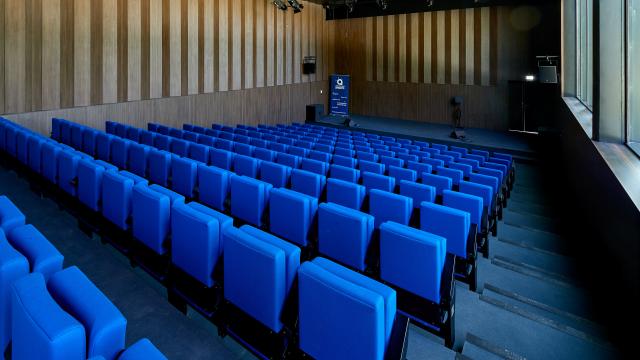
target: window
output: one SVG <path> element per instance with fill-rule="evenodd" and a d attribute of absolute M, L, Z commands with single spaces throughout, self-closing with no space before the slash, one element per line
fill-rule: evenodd
<path fill-rule="evenodd" d="M 627 117 L 627 141 L 631 148 L 640 154 L 640 67 L 637 65 L 640 64 L 640 0 L 628 0 L 627 19 Z"/>
<path fill-rule="evenodd" d="M 576 82 L 577 97 L 590 109 L 592 109 L 593 101 L 593 0 L 576 0 L 576 37 L 576 51 L 577 55 L 576 60 Z"/>

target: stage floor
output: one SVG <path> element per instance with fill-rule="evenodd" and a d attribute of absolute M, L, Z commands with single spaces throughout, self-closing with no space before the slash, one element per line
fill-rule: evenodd
<path fill-rule="evenodd" d="M 450 145 L 472 146 L 476 148 L 483 148 L 491 150 L 500 150 L 521 157 L 535 157 L 535 151 L 533 145 L 538 135 L 505 131 L 496 131 L 484 129 L 470 128 L 465 128 L 466 138 L 461 140 L 454 139 L 449 136 L 452 130 L 451 125 L 429 123 L 387 118 L 383 118 L 355 115 L 351 115 L 351 119 L 359 125 L 353 130 L 361 129 L 376 132 L 404 135 L 411 138 L 420 138 L 429 141 L 442 143 Z M 331 116 L 325 116 L 318 123 L 342 127 L 343 118 Z"/>

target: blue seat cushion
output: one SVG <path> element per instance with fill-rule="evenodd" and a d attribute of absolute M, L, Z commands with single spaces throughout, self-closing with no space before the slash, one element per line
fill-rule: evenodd
<path fill-rule="evenodd" d="M 127 230 L 129 227 L 129 220 L 131 208 L 131 195 L 134 184 L 133 179 L 124 176 L 120 173 L 110 172 L 105 172 L 103 175 L 102 200 L 103 200 L 102 213 L 106 218 L 122 230 Z"/>
<path fill-rule="evenodd" d="M 461 192 L 445 191 L 443 194 L 443 205 L 449 207 L 461 210 L 469 213 L 470 217 L 470 222 L 480 227 L 483 208 L 484 207 L 482 198 L 474 195 L 466 194 Z"/>
<path fill-rule="evenodd" d="M 493 190 L 490 186 L 469 182 L 465 181 L 461 181 L 459 188 L 459 192 L 481 197 L 483 200 L 483 205 L 489 209 L 491 209 L 493 198 Z"/>
<path fill-rule="evenodd" d="M 127 321 L 120 311 L 111 302 L 77 267 L 73 266 L 53 274 L 46 285 L 51 295 L 62 308 L 80 322 L 85 328 L 87 339 L 87 357 L 101 356 L 108 360 L 115 360 L 120 352 L 124 349 Z"/>
<path fill-rule="evenodd" d="M 161 352 L 147 339 L 143 338 L 132 345 L 123 352 L 117 360 L 167 360 L 167 357 Z"/>
<path fill-rule="evenodd" d="M 167 195 L 143 184 L 139 184 L 133 188 L 132 197 L 132 202 L 133 234 L 134 238 L 143 243 L 147 248 L 160 255 L 166 254 L 169 248 L 167 241 L 170 229 L 172 199 Z M 182 196 L 181 202 L 185 202 Z"/>
<path fill-rule="evenodd" d="M 19 279 L 29 274 L 29 262 L 23 255 L 10 245 L 5 236 L 4 231 L 0 228 L 0 322 L 0 350 L 3 354 L 11 338 L 11 289 L 14 282 Z"/>
<path fill-rule="evenodd" d="M 422 180 L 423 184 L 427 185 L 432 186 L 436 189 L 436 194 L 441 196 L 443 191 L 452 189 L 453 181 L 451 178 L 439 175 L 423 173 Z"/>
<path fill-rule="evenodd" d="M 395 178 L 377 174 L 369 172 L 363 172 L 362 176 L 363 182 L 363 186 L 365 186 L 368 192 L 373 189 L 377 189 L 390 192 L 393 192 L 395 188 Z"/>
<path fill-rule="evenodd" d="M 333 178 L 351 182 L 354 183 L 358 183 L 360 179 L 360 171 L 352 168 L 339 165 L 331 165 L 330 172 L 330 177 Z"/>
<path fill-rule="evenodd" d="M 331 203 L 324 203 L 319 205 L 318 216 L 318 235 L 319 249 L 320 253 L 324 254 L 346 265 L 362 271 L 365 270 L 365 261 L 374 227 L 374 220 L 373 216 L 339 205 Z"/>
<path fill-rule="evenodd" d="M 168 183 L 171 170 L 172 155 L 169 152 L 160 150 L 151 150 L 149 154 L 148 161 L 148 170 L 149 180 L 154 183 L 158 184 L 165 187 L 168 186 Z"/>

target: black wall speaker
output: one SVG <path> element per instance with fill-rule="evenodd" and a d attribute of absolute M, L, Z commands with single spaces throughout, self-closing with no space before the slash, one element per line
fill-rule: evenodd
<path fill-rule="evenodd" d="M 306 106 L 306 122 L 313 122 L 321 120 L 322 117 L 324 113 L 324 105 L 322 104 L 312 104 Z"/>
<path fill-rule="evenodd" d="M 314 56 L 307 56 L 303 58 L 302 71 L 304 75 L 308 75 L 315 74 L 316 72 L 316 57 Z"/>

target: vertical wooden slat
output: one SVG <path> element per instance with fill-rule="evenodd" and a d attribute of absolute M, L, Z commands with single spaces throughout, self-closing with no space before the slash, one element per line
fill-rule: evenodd
<path fill-rule="evenodd" d="M 212 71 L 213 73 L 213 91 L 219 91 L 220 87 L 219 83 L 220 73 L 220 55 L 219 57 L 220 49 L 220 42 L 219 29 L 220 31 L 219 20 L 220 20 L 219 3 L 217 0 L 214 0 L 212 5 L 213 11 L 213 63 L 214 67 Z"/>
<path fill-rule="evenodd" d="M 103 103 L 114 103 L 117 101 L 118 87 L 118 19 L 117 4 L 118 0 L 103 0 L 103 67 L 102 71 L 103 87 Z"/>
<path fill-rule="evenodd" d="M 481 16 L 481 8 L 475 8 L 474 11 L 473 23 L 474 29 L 474 59 L 473 63 L 474 79 L 473 85 L 481 85 L 482 81 L 481 56 L 482 31 Z"/>
<path fill-rule="evenodd" d="M 5 29 L 11 29 L 11 31 L 4 32 L 5 40 L 5 48 L 3 49 L 5 56 L 5 68 L 1 69 L 5 72 L 5 87 L 7 90 L 5 94 L 5 113 L 12 113 L 24 112 L 26 108 L 25 99 L 26 85 L 25 87 L 26 75 L 25 55 L 26 49 L 26 12 L 24 0 L 5 0 Z"/>
<path fill-rule="evenodd" d="M 459 31 L 458 29 L 459 37 L 459 66 L 458 75 L 460 84 L 466 84 L 466 40 L 466 22 L 467 24 L 466 16 L 467 12 L 465 8 L 459 11 Z"/>
<path fill-rule="evenodd" d="M 60 106 L 63 108 L 72 107 L 74 102 L 74 14 L 74 0 L 62 0 L 60 3 L 61 7 L 60 24 L 61 49 L 60 54 L 61 69 L 60 94 Z"/>
<path fill-rule="evenodd" d="M 60 19 L 60 0 L 43 1 L 42 16 L 42 110 L 55 109 L 60 108 L 60 42 L 61 38 Z M 12 70 L 6 72 L 7 85 L 10 84 L 11 91 L 7 92 L 7 112 L 19 112 L 24 111 L 22 106 L 17 107 L 12 98 L 18 94 L 22 99 L 24 92 L 24 60 L 19 58 L 19 65 L 9 63 L 9 61 L 24 54 L 24 4 L 23 0 L 15 1 L 7 1 L 6 15 L 8 15 L 6 25 L 13 31 L 7 32 L 7 44 L 6 49 L 13 49 L 4 53 L 7 58 L 7 68 Z M 15 6 L 16 2 L 20 2 L 22 6 Z M 10 105 L 14 110 L 10 110 Z"/>
<path fill-rule="evenodd" d="M 26 35 L 27 65 L 27 89 L 26 93 L 27 97 L 27 110 L 32 111 L 40 110 L 42 106 L 42 0 L 27 0 L 26 17 L 27 22 L 26 27 L 27 31 Z"/>
<path fill-rule="evenodd" d="M 266 8 L 265 2 L 257 1 L 257 0 L 255 10 L 256 10 L 255 23 L 255 37 L 256 41 L 255 52 L 255 83 L 256 87 L 265 87 L 265 70 L 266 30 L 265 12 Z"/>
<path fill-rule="evenodd" d="M 445 42 L 446 33 L 445 29 L 446 15 L 447 12 L 443 11 L 438 11 L 436 14 L 437 37 L 436 41 L 437 47 L 437 79 L 436 83 L 440 84 L 444 84 L 446 80 L 446 50 L 447 50 Z"/>
<path fill-rule="evenodd" d="M 163 13 L 163 0 L 150 0 L 149 11 L 149 69 L 149 98 L 158 98 L 162 97 L 163 83 L 163 63 L 164 59 L 163 54 Z"/>
<path fill-rule="evenodd" d="M 418 65 L 419 69 L 418 80 L 419 83 L 425 83 L 425 76 L 427 72 L 425 63 L 426 59 L 425 52 L 427 48 L 425 42 L 427 37 L 426 36 L 425 13 L 419 14 L 418 33 L 419 33 L 418 40 Z"/>
<path fill-rule="evenodd" d="M 162 76 L 162 96 L 166 97 L 170 96 L 171 82 L 170 80 L 171 76 L 171 60 L 170 22 L 170 17 L 171 11 L 170 0 L 162 0 L 162 67 L 163 71 Z"/>
<path fill-rule="evenodd" d="M 203 37 L 202 41 L 203 43 L 202 52 L 199 56 L 203 59 L 202 68 L 202 93 L 209 93 L 214 91 L 213 82 L 214 57 L 215 51 L 214 53 L 213 39 L 214 27 L 213 16 L 214 0 L 203 0 L 202 16 L 201 16 L 203 31 Z"/>
<path fill-rule="evenodd" d="M 418 64 L 419 56 L 419 49 L 418 42 L 419 38 L 418 34 L 419 14 L 415 13 L 410 15 L 409 28 L 408 33 L 410 33 L 410 36 L 408 36 L 410 46 L 408 66 L 410 66 L 410 75 L 407 80 L 413 83 L 417 83 L 419 78 L 419 68 Z"/>
<path fill-rule="evenodd" d="M 90 103 L 93 105 L 102 104 L 103 100 L 103 25 L 103 5 L 102 1 L 92 1 L 90 4 L 91 19 L 90 24 L 91 28 L 90 51 L 90 71 L 91 75 L 90 80 Z"/>
<path fill-rule="evenodd" d="M 234 9 L 233 9 L 235 2 L 234 0 L 228 0 L 227 7 L 227 43 L 228 61 L 227 63 L 228 69 L 227 73 L 228 77 L 228 90 L 234 89 L 234 78 L 235 76 L 234 71 L 237 66 L 236 57 L 236 50 L 234 46 L 234 41 L 233 16 Z"/>
<path fill-rule="evenodd" d="M 128 97 L 128 35 L 128 5 L 126 0 L 118 0 L 117 3 L 117 87 L 118 89 L 117 102 L 126 102 Z"/>
<path fill-rule="evenodd" d="M 390 40 L 389 54 L 390 58 L 390 80 L 395 82 L 399 81 L 399 36 L 399 15 L 390 16 L 390 20 L 391 24 L 390 29 L 391 33 L 389 38 Z"/>
<path fill-rule="evenodd" d="M 229 49 L 231 63 L 229 64 L 230 84 L 230 88 L 233 90 L 241 89 L 242 73 L 242 55 L 241 51 L 242 43 L 241 35 L 242 19 L 240 5 L 240 1 L 230 0 L 229 5 L 229 38 L 231 42 Z"/>
<path fill-rule="evenodd" d="M 437 12 L 429 13 L 430 36 L 429 38 L 430 48 L 429 52 L 430 60 L 430 83 L 438 83 L 438 69 L 439 63 L 438 58 L 439 54 L 438 47 L 438 19 Z"/>
<path fill-rule="evenodd" d="M 319 40 L 318 49 L 318 57 L 316 65 L 317 73 L 316 79 L 321 82 L 324 78 L 324 65 L 326 53 L 324 30 L 326 22 L 324 18 L 324 11 L 321 6 L 317 6 L 318 18 L 318 42 Z M 300 68 L 300 63 L 299 61 L 295 67 Z"/>
<path fill-rule="evenodd" d="M 230 43 L 229 38 L 228 25 L 229 21 L 228 14 L 228 8 L 229 0 L 220 0 L 218 3 L 218 20 L 219 46 L 218 55 L 219 61 L 218 65 L 219 79 L 219 91 L 227 91 L 229 88 L 229 77 L 231 76 L 230 69 L 228 65 L 230 52 L 229 49 Z"/>
<path fill-rule="evenodd" d="M 302 79 L 301 69 L 300 65 L 302 62 L 301 25 L 302 27 L 300 14 L 296 14 L 293 18 L 292 28 L 293 38 L 293 63 L 296 64 L 293 69 L 294 75 L 293 83 L 300 83 Z"/>
<path fill-rule="evenodd" d="M 481 10 L 481 35 L 482 39 L 481 44 L 481 85 L 485 86 L 489 85 L 490 81 L 490 44 L 489 46 L 490 38 L 490 14 L 489 7 L 482 7 Z"/>
<path fill-rule="evenodd" d="M 308 40 L 309 28 L 308 13 L 304 11 L 297 15 L 301 18 L 300 27 L 301 55 L 300 62 L 302 62 L 303 58 L 309 55 L 309 38 Z M 301 74 L 301 81 L 304 82 L 310 81 L 308 75 Z"/>
<path fill-rule="evenodd" d="M 446 10 L 448 11 L 444 11 L 444 34 L 443 38 L 444 46 L 444 79 L 443 83 L 447 84 L 451 84 L 451 72 L 452 68 L 451 64 L 452 52 L 452 33 L 451 29 L 452 15 L 452 11 Z"/>
<path fill-rule="evenodd" d="M 184 96 L 188 95 L 189 89 L 189 32 L 189 13 L 188 8 L 189 4 L 189 0 L 181 0 L 179 13 L 180 23 L 180 95 Z"/>
<path fill-rule="evenodd" d="M 383 53 L 382 60 L 382 65 L 383 71 L 382 81 L 389 81 L 389 58 L 388 54 L 389 54 L 388 48 L 389 44 L 389 16 L 383 16 L 382 19 L 382 55 Z"/>
<path fill-rule="evenodd" d="M 266 7 L 266 12 L 265 16 L 266 20 L 266 67 L 265 71 L 266 77 L 266 86 L 273 86 L 275 82 L 275 23 L 276 11 L 280 11 L 275 8 L 275 6 L 270 6 Z"/>
<path fill-rule="evenodd" d="M 317 26 L 315 12 L 315 7 L 309 7 L 308 10 L 310 10 L 308 18 L 309 24 L 309 35 L 308 33 L 309 41 L 309 56 L 317 56 L 316 47 L 316 28 Z M 309 77 L 309 81 L 316 81 L 316 75 L 312 73 Z M 308 9 L 302 10 L 304 11 Z"/>
<path fill-rule="evenodd" d="M 491 7 L 490 10 L 490 85 L 497 85 L 498 79 L 498 17 L 498 7 Z"/>
<path fill-rule="evenodd" d="M 466 75 L 466 79 L 465 84 L 470 85 L 474 84 L 475 78 L 475 74 L 474 70 L 475 66 L 475 37 L 476 39 L 475 30 L 475 13 L 474 9 L 466 9 L 466 47 L 465 51 L 466 55 L 465 65 Z"/>
<path fill-rule="evenodd" d="M 127 0 L 127 40 L 126 44 L 127 48 L 127 91 L 126 100 L 133 101 L 141 99 L 141 68 L 142 70 L 141 43 L 142 37 L 141 0 Z"/>
<path fill-rule="evenodd" d="M 396 27 L 397 30 L 396 35 L 397 42 L 396 46 L 397 50 L 397 82 L 406 82 L 407 78 L 407 70 L 410 69 L 410 64 L 408 67 L 407 64 L 408 55 L 407 48 L 407 39 L 411 40 L 410 39 L 410 35 L 407 31 L 407 14 L 400 14 L 397 18 L 398 21 Z"/>
<path fill-rule="evenodd" d="M 244 69 L 243 73 L 244 79 L 243 84 L 243 88 L 254 88 L 254 56 L 255 58 L 254 50 L 255 46 L 254 39 L 254 22 L 255 0 L 250 0 L 242 3 L 244 4 L 244 10 L 241 15 L 244 16 L 243 52 Z"/>
<path fill-rule="evenodd" d="M 90 3 L 83 0 L 75 0 L 73 5 L 74 9 L 74 50 L 73 54 L 74 58 L 74 106 L 85 106 L 90 104 L 90 91 L 91 69 L 90 61 L 91 59 L 91 47 L 90 43 L 91 39 L 90 28 L 91 28 Z"/>
<path fill-rule="evenodd" d="M 459 44 L 460 40 L 459 29 L 459 10 L 451 10 L 450 33 L 450 84 L 459 84 L 459 70 L 460 65 Z"/>
<path fill-rule="evenodd" d="M 182 26 L 182 17 L 181 0 L 170 0 L 169 5 L 170 6 L 168 19 L 169 23 L 169 61 L 169 96 L 180 96 L 182 93 L 182 71 L 183 73 L 182 64 Z"/>
<path fill-rule="evenodd" d="M 285 68 L 285 78 L 284 80 L 285 84 L 291 84 L 293 79 L 293 38 L 292 29 L 293 27 L 294 15 L 292 11 L 287 11 L 285 14 L 285 41 L 284 45 L 285 51 L 284 50 Z M 307 10 L 311 10 L 311 6 L 304 9 Z"/>
<path fill-rule="evenodd" d="M 141 76 L 140 95 L 141 99 L 150 99 L 150 36 L 151 32 L 150 27 L 150 0 L 141 0 L 141 29 L 140 58 L 141 56 L 140 67 Z"/>
<path fill-rule="evenodd" d="M 5 49 L 5 0 L 0 0 L 0 58 L 0 114 L 4 114 L 5 110 L 5 55 L 4 57 Z M 46 19 L 46 16 L 43 18 Z"/>
<path fill-rule="evenodd" d="M 205 36 L 205 22 L 204 22 L 206 10 L 205 9 L 205 0 L 198 0 L 197 9 L 197 17 L 198 21 L 197 32 L 197 43 L 198 49 L 197 64 L 197 76 L 198 80 L 197 83 L 198 93 L 203 94 L 205 91 L 205 43 L 206 43 Z"/>
<path fill-rule="evenodd" d="M 365 34 L 365 42 L 366 46 L 365 50 L 366 64 L 366 81 L 373 81 L 373 63 L 374 59 L 373 50 L 373 42 L 374 44 L 373 35 L 373 17 L 369 17 L 365 19 L 365 28 L 366 26 Z"/>
<path fill-rule="evenodd" d="M 198 0 L 189 0 L 187 8 L 187 19 L 188 23 L 187 30 L 187 77 L 187 94 L 191 95 L 199 93 L 199 15 L 198 17 L 199 9 L 199 5 Z"/>

